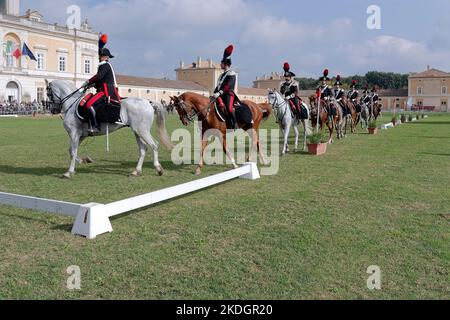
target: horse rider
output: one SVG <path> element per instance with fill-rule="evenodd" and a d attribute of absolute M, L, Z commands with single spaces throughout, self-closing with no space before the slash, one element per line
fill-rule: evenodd
<path fill-rule="evenodd" d="M 342 100 L 345 96 L 345 90 L 341 88 L 342 83 L 341 82 L 341 76 L 337 74 L 334 91 L 334 96 L 336 100 L 337 103 L 342 107 L 344 114 L 344 116 L 348 115 L 349 113 L 348 107 L 344 104 Z"/>
<path fill-rule="evenodd" d="M 328 83 L 330 80 L 328 77 L 329 73 L 329 69 L 325 69 L 321 78 L 319 78 L 320 84 L 317 90 L 321 93 L 320 94 L 321 98 L 328 102 L 333 96 L 332 90 L 331 89 L 328 84 Z"/>
<path fill-rule="evenodd" d="M 370 104 L 371 98 L 369 94 L 368 89 L 366 86 L 363 90 L 362 96 L 361 98 L 361 102 L 365 105 L 370 108 Z"/>
<path fill-rule="evenodd" d="M 356 80 L 353 80 L 352 82 L 351 89 L 348 93 L 347 95 L 347 99 L 351 101 L 355 107 L 356 108 L 358 104 L 357 102 L 358 96 L 359 98 L 359 93 L 357 89 L 356 88 L 357 83 Z"/>
<path fill-rule="evenodd" d="M 216 101 L 220 108 L 225 111 L 227 117 L 231 123 L 232 129 L 237 130 L 238 126 L 236 117 L 234 107 L 235 102 L 239 102 L 239 99 L 235 93 L 235 89 L 237 81 L 237 75 L 231 68 L 232 63 L 231 56 L 234 50 L 234 46 L 230 45 L 225 50 L 223 58 L 221 62 L 221 67 L 223 71 L 222 75 L 219 77 L 218 81 L 217 86 L 212 97 L 213 101 Z"/>
<path fill-rule="evenodd" d="M 295 115 L 301 120 L 301 99 L 299 96 L 299 87 L 297 83 L 294 79 L 296 75 L 290 71 L 290 65 L 286 62 L 284 66 L 285 75 L 284 73 L 285 81 L 282 85 L 280 90 L 281 94 L 285 96 L 286 101 L 288 101 Z"/>
<path fill-rule="evenodd" d="M 105 48 L 107 41 L 107 35 L 102 35 L 99 41 L 99 65 L 97 74 L 83 84 L 83 88 L 96 87 L 96 94 L 91 93 L 84 97 L 80 104 L 80 105 L 88 110 L 89 118 L 89 134 L 93 135 L 100 132 L 100 127 L 97 121 L 95 108 L 106 103 L 109 105 L 112 101 L 120 105 L 120 99 L 115 73 L 113 68 L 109 60 L 114 58 L 109 49 Z"/>
<path fill-rule="evenodd" d="M 373 105 L 376 105 L 377 104 L 379 100 L 379 96 L 377 90 L 378 89 L 374 86 L 371 92 L 371 100 Z"/>

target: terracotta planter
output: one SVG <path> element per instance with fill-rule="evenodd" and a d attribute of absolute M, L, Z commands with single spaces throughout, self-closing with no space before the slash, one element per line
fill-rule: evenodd
<path fill-rule="evenodd" d="M 321 143 L 323 144 L 308 144 L 308 152 L 313 155 L 322 155 L 326 153 L 327 149 L 327 144 L 325 143 Z"/>
<path fill-rule="evenodd" d="M 369 134 L 374 135 L 376 135 L 378 132 L 378 128 L 370 128 L 368 129 L 369 133 Z"/>

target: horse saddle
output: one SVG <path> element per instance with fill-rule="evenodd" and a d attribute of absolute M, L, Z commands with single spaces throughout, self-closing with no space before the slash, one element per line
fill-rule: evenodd
<path fill-rule="evenodd" d="M 106 101 L 106 98 L 103 102 L 95 103 L 93 107 L 96 113 L 96 118 L 99 123 L 106 123 L 113 124 L 117 122 L 121 121 L 121 103 L 117 101 Z M 88 122 L 89 116 L 86 107 L 79 105 L 77 109 L 77 116 L 80 120 L 84 122 Z"/>
<path fill-rule="evenodd" d="M 238 104 L 235 104 L 234 109 L 235 107 L 235 113 L 237 122 L 243 124 L 248 125 L 252 125 L 253 123 L 253 116 L 251 110 L 246 104 L 242 103 Z M 218 118 L 220 122 L 226 122 L 227 126 L 231 125 L 225 110 L 221 108 L 217 103 L 215 107 L 217 118 Z"/>

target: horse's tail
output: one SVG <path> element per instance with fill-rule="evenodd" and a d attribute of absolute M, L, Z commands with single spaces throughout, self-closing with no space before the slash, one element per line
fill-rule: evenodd
<path fill-rule="evenodd" d="M 260 108 L 263 112 L 263 120 L 266 121 L 271 115 L 273 111 L 273 107 L 271 105 L 267 104 L 260 104 L 259 106 Z"/>
<path fill-rule="evenodd" d="M 309 136 L 313 134 L 312 124 L 312 120 L 308 119 L 307 119 L 303 121 L 305 122 L 304 123 L 306 136 Z"/>
<path fill-rule="evenodd" d="M 166 111 L 165 111 L 163 106 L 155 103 L 153 105 L 155 112 L 159 135 L 162 143 L 169 151 L 173 149 L 173 144 L 172 144 L 167 131 L 166 124 Z"/>

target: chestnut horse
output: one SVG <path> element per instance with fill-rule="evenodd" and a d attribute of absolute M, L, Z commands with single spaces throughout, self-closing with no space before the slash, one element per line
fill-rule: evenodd
<path fill-rule="evenodd" d="M 356 109 L 355 105 L 348 99 L 344 97 L 342 99 L 342 103 L 346 106 L 350 112 L 351 113 L 347 115 L 345 123 L 345 135 L 347 135 L 347 130 L 349 122 L 350 122 L 351 128 L 351 133 L 355 135 L 356 131 L 357 125 L 359 121 L 359 116 Z"/>
<path fill-rule="evenodd" d="M 342 109 L 338 104 L 337 107 L 337 115 L 333 117 L 331 114 L 331 103 L 321 99 L 321 104 L 319 120 L 320 129 L 322 130 L 325 124 L 329 130 L 330 135 L 329 136 L 328 144 L 334 143 L 332 138 L 335 127 L 336 128 L 337 134 L 337 138 L 340 139 L 344 137 L 343 128 L 344 130 L 344 121 Z M 317 126 L 317 99 L 318 99 L 316 95 L 312 95 L 309 99 L 311 108 L 311 120 L 314 128 Z"/>
<path fill-rule="evenodd" d="M 181 121 L 186 127 L 191 123 L 196 116 L 202 125 L 202 141 L 200 159 L 198 166 L 195 172 L 196 175 L 200 175 L 204 164 L 204 153 L 208 143 L 209 134 L 207 130 L 215 129 L 212 135 L 216 134 L 222 143 L 224 152 L 230 160 L 235 169 L 238 167 L 228 148 L 226 139 L 227 131 L 227 127 L 225 122 L 221 122 L 216 112 L 215 105 L 211 102 L 209 98 L 203 96 L 192 92 L 187 92 L 178 97 L 171 97 L 172 102 L 178 113 Z M 262 121 L 268 119 L 272 112 L 272 108 L 268 104 L 259 105 L 251 101 L 242 101 L 250 108 L 252 115 L 253 123 L 250 125 L 243 124 L 238 122 L 238 126 L 249 134 L 252 140 L 252 146 L 249 157 L 246 160 L 251 161 L 252 153 L 258 150 L 261 162 L 266 165 L 266 160 L 260 147 L 259 134 L 259 128 Z"/>
<path fill-rule="evenodd" d="M 382 106 L 379 102 L 375 103 L 373 109 L 372 107 L 372 111 L 373 119 L 376 121 L 381 114 L 382 110 Z M 371 119 L 372 121 L 372 118 Z"/>

